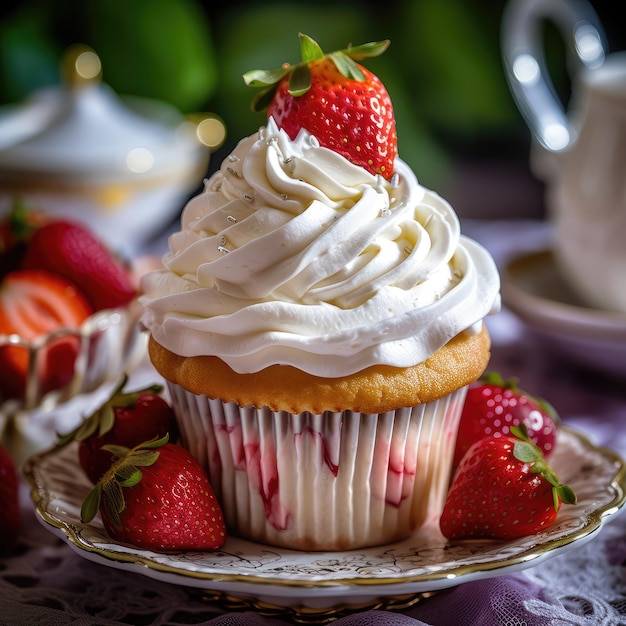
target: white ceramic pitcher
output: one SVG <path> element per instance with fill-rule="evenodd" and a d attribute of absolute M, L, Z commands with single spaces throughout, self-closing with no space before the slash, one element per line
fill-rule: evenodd
<path fill-rule="evenodd" d="M 554 227 L 554 253 L 563 276 L 585 304 L 597 308 L 626 313 L 626 52 L 608 54 L 604 30 L 592 6 L 584 0 L 511 0 L 505 9 L 502 27 L 502 50 L 507 77 L 513 96 L 533 135 L 531 166 L 535 175 L 546 182 L 546 206 Z M 556 95 L 546 66 L 541 40 L 541 28 L 544 20 L 551 20 L 560 30 L 568 46 L 569 69 L 572 80 L 572 95 L 568 108 L 564 108 Z"/>

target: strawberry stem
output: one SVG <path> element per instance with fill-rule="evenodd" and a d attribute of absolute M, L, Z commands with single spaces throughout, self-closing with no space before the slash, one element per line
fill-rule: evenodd
<path fill-rule="evenodd" d="M 20 198 L 15 198 L 9 215 L 9 228 L 12 235 L 17 242 L 23 242 L 27 240 L 31 233 L 37 230 L 37 226 L 34 225 L 28 220 L 29 210 L 25 202 Z"/>
<path fill-rule="evenodd" d="M 105 401 L 75 429 L 64 435 L 57 434 L 57 445 L 65 445 L 72 441 L 83 441 L 97 431 L 99 436 L 105 434 L 112 429 L 115 423 L 115 414 L 114 409 L 134 406 L 141 395 L 149 393 L 159 393 L 163 390 L 163 386 L 159 384 L 152 384 L 140 389 L 129 392 L 122 392 L 128 381 L 128 374 L 123 374 L 122 378 Z"/>
<path fill-rule="evenodd" d="M 81 521 L 86 524 L 94 518 L 101 505 L 105 507 L 108 515 L 112 522 L 117 526 L 121 525 L 119 514 L 123 511 L 126 506 L 122 488 L 134 486 L 140 482 L 143 476 L 138 467 L 146 467 L 154 464 L 159 456 L 158 448 L 166 444 L 170 436 L 166 434 L 163 438 L 143 442 L 130 449 L 123 446 L 113 445 L 107 445 L 102 448 L 113 453 L 118 458 L 104 474 L 87 495 L 81 506 Z"/>
<path fill-rule="evenodd" d="M 320 59 L 324 57 L 324 53 L 322 49 L 316 41 L 307 35 L 299 32 L 301 59 L 305 64 L 311 61 Z"/>
<path fill-rule="evenodd" d="M 272 70 L 251 70 L 243 74 L 244 83 L 248 86 L 262 89 L 253 98 L 251 107 L 253 111 L 258 112 L 265 110 L 271 102 L 279 82 L 290 73 L 289 92 L 294 98 L 304 94 L 311 88 L 311 79 L 308 64 L 323 58 L 328 58 L 332 60 L 339 72 L 347 78 L 361 82 L 365 80 L 365 76 L 355 61 L 378 56 L 384 53 L 390 44 L 390 40 L 371 42 L 357 46 L 349 46 L 344 49 L 325 54 L 317 42 L 306 34 L 299 33 L 301 58 L 301 62 L 293 65 L 287 64 Z"/>
<path fill-rule="evenodd" d="M 328 55 L 341 73 L 348 78 L 361 82 L 365 81 L 365 75 L 353 59 L 342 51 L 338 51 Z"/>
<path fill-rule="evenodd" d="M 297 97 L 305 94 L 311 88 L 311 73 L 307 64 L 300 64 L 295 66 L 290 76 L 288 90 L 291 96 Z"/>
<path fill-rule="evenodd" d="M 558 511 L 561 502 L 568 504 L 576 504 L 576 496 L 573 490 L 567 485 L 561 483 L 556 474 L 548 464 L 540 448 L 530 440 L 525 423 L 520 423 L 519 425 L 511 427 L 511 433 L 520 440 L 514 443 L 513 453 L 515 458 L 530 465 L 530 472 L 541 475 L 551 484 L 554 506 L 555 510 Z"/>

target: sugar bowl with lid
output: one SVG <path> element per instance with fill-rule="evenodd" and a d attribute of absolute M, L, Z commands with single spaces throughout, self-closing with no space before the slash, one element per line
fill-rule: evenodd
<path fill-rule="evenodd" d="M 63 85 L 44 88 L 32 94 L 25 103 L 0 109 L 0 215 L 8 211 L 17 196 L 37 209 L 86 222 L 111 248 L 124 255 L 131 256 L 146 242 L 176 218 L 186 198 L 201 183 L 209 164 L 210 146 L 202 141 L 201 126 L 164 102 L 118 96 L 102 79 L 100 60 L 94 51 L 83 46 L 73 46 L 66 54 Z M 212 127 L 217 130 L 216 145 L 223 139 L 223 125 L 214 117 Z"/>

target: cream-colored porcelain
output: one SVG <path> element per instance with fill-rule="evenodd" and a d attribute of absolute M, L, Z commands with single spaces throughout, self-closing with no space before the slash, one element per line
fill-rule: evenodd
<path fill-rule="evenodd" d="M 8 211 L 15 197 L 22 197 L 31 207 L 85 222 L 114 250 L 130 255 L 151 237 L 160 232 L 177 216 L 189 194 L 200 185 L 208 166 L 210 149 L 197 138 L 197 125 L 167 104 L 143 99 L 122 99 L 100 79 L 99 60 L 94 52 L 81 48 L 68 51 L 68 69 L 64 85 L 38 90 L 22 105 L 5 108 L 0 114 L 0 215 Z M 88 61 L 92 67 L 83 68 Z"/>
<path fill-rule="evenodd" d="M 576 295 L 562 279 L 552 251 L 542 250 L 535 252 L 525 253 L 510 259 L 502 269 L 502 290 L 503 304 L 525 322 L 541 345 L 550 349 L 556 357 L 621 378 L 626 378 L 626 314 L 584 306 Z"/>
<path fill-rule="evenodd" d="M 584 302 L 599 309 L 626 312 L 626 123 L 626 51 L 608 54 L 602 27 L 592 8 L 585 1 L 559 0 L 515 0 L 507 6 L 503 24 L 503 50 L 507 74 L 512 92 L 536 139 L 530 159 L 534 173 L 546 182 L 546 203 L 548 214 L 554 225 L 554 253 L 564 278 Z M 539 37 L 541 21 L 551 19 L 561 30 L 572 51 L 572 97 L 567 111 L 555 95 L 545 63 Z"/>

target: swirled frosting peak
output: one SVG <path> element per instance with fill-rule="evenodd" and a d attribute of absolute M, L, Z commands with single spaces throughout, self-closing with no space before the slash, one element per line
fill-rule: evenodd
<path fill-rule="evenodd" d="M 170 236 L 168 253 L 163 257 L 164 268 L 143 277 L 144 323 L 158 343 L 181 356 L 215 355 L 240 373 L 254 372 L 274 364 L 288 364 L 318 376 L 341 377 L 377 363 L 403 367 L 419 364 L 461 331 L 473 332 L 487 315 L 499 309 L 499 277 L 493 260 L 483 248 L 460 234 L 459 220 L 450 205 L 438 195 L 421 186 L 408 166 L 398 158 L 391 182 L 372 174 L 322 146 L 304 130 L 293 141 L 270 120 L 259 132 L 241 141 L 182 213 L 180 231 Z"/>

